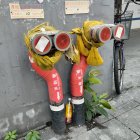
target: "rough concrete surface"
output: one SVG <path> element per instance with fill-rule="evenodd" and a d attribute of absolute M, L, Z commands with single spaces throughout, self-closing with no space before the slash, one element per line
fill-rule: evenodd
<path fill-rule="evenodd" d="M 51 129 L 50 127 L 47 128 L 40 131 L 42 137 L 41 140 L 70 140 L 68 139 L 77 140 L 129 140 L 140 140 L 140 69 L 139 71 L 140 65 L 139 61 L 140 59 L 139 55 L 140 49 L 140 42 L 139 38 L 140 30 L 134 30 L 131 35 L 131 39 L 130 40 L 126 42 L 125 46 L 126 66 L 124 81 L 124 90 L 122 94 L 118 96 L 115 96 L 111 102 L 110 102 L 115 109 L 115 112 L 110 112 L 109 110 L 109 118 L 107 119 L 102 116 L 96 119 L 99 122 L 106 127 L 100 128 L 95 127 L 91 130 L 87 131 L 87 130 L 86 126 L 80 127 L 71 127 L 68 134 L 60 136 L 55 134 Z"/>

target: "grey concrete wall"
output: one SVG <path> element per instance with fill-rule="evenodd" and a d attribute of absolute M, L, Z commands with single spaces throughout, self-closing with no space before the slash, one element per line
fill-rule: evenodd
<path fill-rule="evenodd" d="M 36 0 L 1 0 L 0 5 L 0 135 L 12 129 L 17 129 L 21 132 L 25 131 L 32 128 L 42 125 L 46 122 L 50 120 L 49 108 L 48 103 L 48 94 L 47 87 L 44 81 L 32 70 L 27 56 L 27 51 L 23 39 L 23 34 L 29 29 L 36 25 L 45 21 L 49 21 L 53 25 L 59 29 L 64 30 L 69 30 L 74 27 L 78 27 L 82 25 L 83 21 L 96 19 L 103 20 L 107 23 L 113 23 L 113 19 L 114 3 L 112 0 L 90 0 L 90 14 L 70 15 L 65 15 L 64 10 L 64 0 L 44 0 L 43 6 L 45 11 L 45 19 L 41 20 L 34 19 L 22 20 L 11 20 L 9 10 L 9 2 L 18 2 L 18 1 L 22 4 L 28 4 L 37 3 Z M 105 62 L 103 66 L 100 67 L 102 74 L 103 85 L 95 87 L 100 93 L 103 91 L 111 93 L 112 89 L 112 56 L 113 44 L 110 40 L 104 47 L 100 48 L 101 54 L 103 57 Z M 69 88 L 69 80 L 71 68 L 71 64 L 65 60 L 64 56 L 56 67 L 62 78 L 65 97 L 70 95 Z"/>

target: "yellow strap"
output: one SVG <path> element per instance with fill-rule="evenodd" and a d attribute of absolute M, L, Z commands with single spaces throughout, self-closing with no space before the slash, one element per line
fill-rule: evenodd
<path fill-rule="evenodd" d="M 88 56 L 89 52 L 89 51 L 84 45 L 81 35 L 77 35 L 77 43 L 76 41 L 77 45 L 77 46 L 81 54 L 85 56 Z"/>
<path fill-rule="evenodd" d="M 94 47 L 92 47 L 87 58 L 87 64 L 90 65 L 94 66 L 98 66 L 103 64 L 103 60 L 98 51 L 98 48 Z"/>

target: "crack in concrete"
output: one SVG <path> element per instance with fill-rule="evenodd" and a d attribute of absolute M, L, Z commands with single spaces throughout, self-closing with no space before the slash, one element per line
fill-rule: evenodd
<path fill-rule="evenodd" d="M 135 86 L 131 86 L 129 87 L 125 87 L 123 90 L 124 94 L 131 89 L 135 88 L 133 87 Z M 136 88 L 137 88 L 137 87 L 136 86 Z"/>
<path fill-rule="evenodd" d="M 138 107 L 139 105 L 140 107 L 140 104 L 136 106 L 120 114 L 116 116 L 111 115 L 114 117 L 115 118 L 116 118 L 132 110 Z"/>
<path fill-rule="evenodd" d="M 101 123 L 102 124 L 104 124 L 114 119 L 115 119 L 115 117 L 111 115 L 113 118 L 110 119 L 106 121 Z"/>
<path fill-rule="evenodd" d="M 124 126 L 134 133 L 138 136 L 139 136 L 138 140 L 140 137 L 140 135 L 129 127 L 118 119 L 117 117 L 113 118 L 116 119 L 118 121 Z"/>
<path fill-rule="evenodd" d="M 136 103 L 140 104 L 140 102 L 134 99 L 133 99 Z"/>

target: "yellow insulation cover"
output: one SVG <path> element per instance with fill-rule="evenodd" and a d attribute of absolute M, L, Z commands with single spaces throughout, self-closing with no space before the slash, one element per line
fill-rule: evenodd
<path fill-rule="evenodd" d="M 100 47 L 104 45 L 103 43 L 97 43 L 93 42 L 93 41 L 90 36 L 90 32 L 91 28 L 98 25 L 102 25 L 104 23 L 101 21 L 85 21 L 82 28 L 76 28 L 72 29 L 72 33 L 77 35 L 77 42 L 76 40 L 77 47 L 80 53 L 81 54 L 87 57 L 87 64 L 90 65 L 94 66 L 98 66 L 103 64 L 103 60 L 98 50 L 98 47 Z"/>
<path fill-rule="evenodd" d="M 32 56 L 36 64 L 43 69 L 45 69 L 49 70 L 53 69 L 55 63 L 57 63 L 60 59 L 62 55 L 62 52 L 58 51 L 56 51 L 52 53 L 50 54 L 52 55 L 47 55 L 41 56 L 37 54 L 32 50 L 31 43 L 31 38 L 36 34 L 42 31 L 42 29 L 45 29 L 47 31 L 53 31 L 57 30 L 52 26 L 50 26 L 49 27 L 48 22 L 41 24 L 28 31 L 28 33 L 24 35 L 24 40 L 26 45 L 28 49 L 29 54 Z"/>

